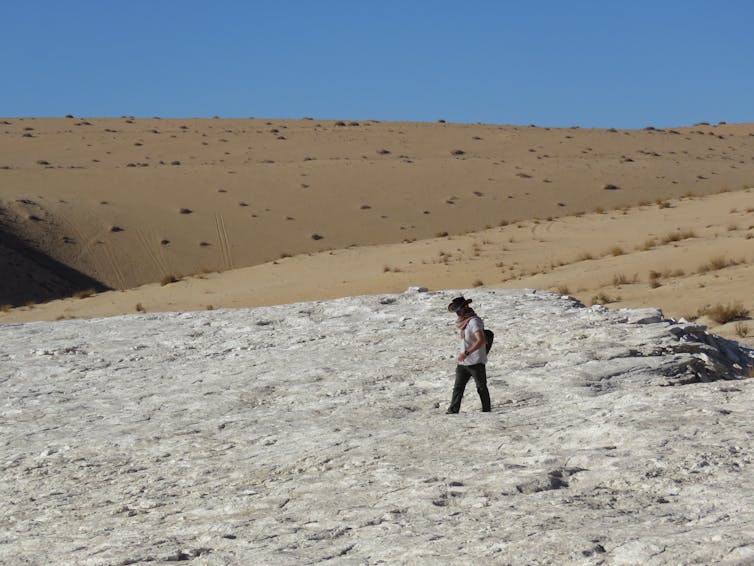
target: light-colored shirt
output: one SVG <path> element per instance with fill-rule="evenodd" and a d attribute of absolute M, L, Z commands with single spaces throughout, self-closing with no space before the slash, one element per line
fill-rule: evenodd
<path fill-rule="evenodd" d="M 476 331 L 484 332 L 484 326 L 482 320 L 478 317 L 473 317 L 467 324 L 464 330 L 464 337 L 461 351 L 467 351 L 476 343 L 477 339 L 475 335 Z M 487 358 L 486 347 L 483 345 L 459 363 L 466 366 L 478 364 L 487 364 Z"/>

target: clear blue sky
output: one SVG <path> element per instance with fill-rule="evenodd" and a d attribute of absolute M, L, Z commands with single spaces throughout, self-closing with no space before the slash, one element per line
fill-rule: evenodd
<path fill-rule="evenodd" d="M 522 0 L 518 1 L 366 0 L 233 1 L 227 0 L 6 0 L 0 6 L 0 116 L 192 116 L 365 119 L 470 122 L 596 127 L 628 127 L 685 125 L 700 121 L 754 122 L 754 0 Z"/>

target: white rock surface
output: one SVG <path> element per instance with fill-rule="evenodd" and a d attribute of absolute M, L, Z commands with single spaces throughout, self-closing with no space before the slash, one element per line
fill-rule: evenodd
<path fill-rule="evenodd" d="M 418 292 L 244 310 L 142 315 L 98 320 L 0 326 L 0 562 L 7 564 L 129 564 L 190 559 L 199 564 L 303 564 L 329 560 L 352 564 L 523 564 L 741 564 L 754 562 L 754 468 L 753 379 L 737 379 L 752 353 L 705 333 L 702 327 L 664 320 L 656 310 L 620 311 L 582 307 L 571 299 L 546 293 L 476 290 L 465 291 L 496 336 L 488 368 L 493 413 L 483 415 L 473 382 L 469 384 L 460 415 L 444 415 L 452 389 L 456 335 L 446 306 L 453 294 Z"/>

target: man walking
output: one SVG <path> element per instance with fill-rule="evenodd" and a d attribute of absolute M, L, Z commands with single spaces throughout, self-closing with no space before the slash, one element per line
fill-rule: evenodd
<path fill-rule="evenodd" d="M 458 354 L 454 385 L 451 403 L 446 412 L 448 414 L 455 414 L 459 412 L 462 399 L 466 385 L 472 376 L 475 380 L 477 391 L 480 397 L 483 412 L 490 412 L 491 408 L 490 398 L 487 386 L 486 372 L 487 352 L 483 322 L 469 305 L 472 301 L 461 296 L 453 299 L 448 306 L 448 312 L 454 312 L 457 316 L 456 326 L 460 332 L 462 351 Z"/>

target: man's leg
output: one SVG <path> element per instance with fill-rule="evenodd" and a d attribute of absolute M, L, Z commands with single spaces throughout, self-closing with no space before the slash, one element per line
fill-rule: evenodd
<path fill-rule="evenodd" d="M 477 389 L 482 405 L 482 412 L 491 412 L 491 404 L 490 397 L 487 385 L 486 370 L 486 366 L 483 364 L 477 364 L 469 367 L 469 369 L 475 380 Z"/>
<path fill-rule="evenodd" d="M 466 366 L 458 364 L 456 367 L 456 374 L 451 403 L 447 411 L 449 413 L 458 413 L 460 409 L 462 399 L 466 385 L 471 375 Z"/>

